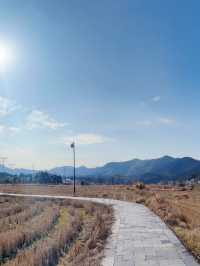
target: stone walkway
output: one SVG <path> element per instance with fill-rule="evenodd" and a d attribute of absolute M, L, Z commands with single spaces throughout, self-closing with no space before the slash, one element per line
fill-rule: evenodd
<path fill-rule="evenodd" d="M 102 262 L 102 266 L 197 266 L 199 265 L 194 259 L 186 250 L 174 234 L 161 220 L 161 219 L 154 214 L 147 208 L 143 205 L 121 201 L 106 199 L 74 197 L 39 195 L 9 194 L 5 193 L 0 193 L 0 195 L 25 196 L 33 197 L 31 196 L 51 198 L 62 198 L 84 200 L 102 203 L 113 206 L 115 213 L 115 222 L 112 228 L 112 233 L 107 242 L 105 249 L 105 256 Z"/>

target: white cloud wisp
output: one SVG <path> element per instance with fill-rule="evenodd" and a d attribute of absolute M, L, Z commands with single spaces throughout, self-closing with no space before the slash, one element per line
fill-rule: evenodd
<path fill-rule="evenodd" d="M 64 127 L 66 125 L 65 123 L 61 123 L 52 118 L 46 113 L 43 112 L 39 110 L 34 110 L 28 115 L 27 120 L 27 124 L 26 124 L 28 129 L 41 128 L 47 128 L 55 130 L 56 129 Z"/>
<path fill-rule="evenodd" d="M 20 106 L 16 104 L 16 102 L 7 98 L 0 96 L 0 116 L 2 117 L 6 116 L 11 113 L 20 108 Z"/>

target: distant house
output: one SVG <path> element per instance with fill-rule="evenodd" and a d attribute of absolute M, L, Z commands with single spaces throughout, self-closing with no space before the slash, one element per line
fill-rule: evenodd
<path fill-rule="evenodd" d="M 71 185 L 72 184 L 72 180 L 70 178 L 64 177 L 63 178 L 63 184 L 67 185 Z"/>

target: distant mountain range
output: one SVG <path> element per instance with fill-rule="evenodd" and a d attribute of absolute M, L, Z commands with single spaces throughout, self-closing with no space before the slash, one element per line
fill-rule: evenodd
<path fill-rule="evenodd" d="M 168 156 L 166 156 L 156 159 L 151 159 L 145 160 L 135 159 L 127 161 L 121 162 L 112 162 L 108 163 L 101 167 L 89 168 L 82 166 L 76 169 L 77 176 L 81 177 L 100 178 L 100 177 L 107 178 L 113 177 L 117 178 L 117 176 L 126 178 L 130 180 L 142 180 L 146 182 L 150 182 L 155 183 L 162 181 L 166 181 L 185 178 L 190 177 L 191 175 L 200 173 L 200 161 L 190 157 L 176 158 Z M 64 166 L 62 167 L 57 167 L 49 170 L 50 173 L 67 176 L 73 176 L 73 166 Z M 13 174 L 17 174 L 21 173 L 26 174 L 30 174 L 34 172 L 32 170 L 24 169 L 10 169 L 5 167 L 0 169 L 0 173 L 1 171 L 8 172 Z"/>
<path fill-rule="evenodd" d="M 112 162 L 108 163 L 101 167 L 91 168 L 87 168 L 83 166 L 76 169 L 77 175 L 81 177 L 85 176 L 98 177 L 115 177 L 120 176 L 133 180 L 142 180 L 148 182 L 156 182 L 173 180 L 181 178 L 185 178 L 189 177 L 193 174 L 200 173 L 200 161 L 190 157 L 178 158 L 174 158 L 169 156 L 165 156 L 160 158 L 156 159 L 143 160 L 137 159 L 121 162 Z M 58 167 L 50 170 L 51 173 L 63 175 L 72 176 L 73 174 L 73 167 L 67 166 L 62 167 Z"/>

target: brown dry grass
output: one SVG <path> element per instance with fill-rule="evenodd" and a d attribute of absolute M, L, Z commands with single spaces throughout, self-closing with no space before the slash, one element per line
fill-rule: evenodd
<path fill-rule="evenodd" d="M 111 226 L 112 220 L 112 212 L 111 208 L 98 204 L 68 200 L 51 200 L 8 197 L 0 197 L 0 204 L 8 203 L 9 212 L 3 213 L 6 215 L 0 219 L 0 225 L 3 229 L 0 232 L 0 265 L 11 266 L 39 266 L 66 265 L 71 265 L 75 266 L 82 265 L 87 265 L 91 261 L 93 266 L 98 265 L 101 257 L 103 248 Z M 22 207 L 18 213 L 13 214 L 13 209 L 15 205 Z M 84 241 L 88 244 L 83 245 Z"/>
<path fill-rule="evenodd" d="M 104 248 L 106 239 L 109 234 L 113 217 L 112 209 L 102 205 L 97 206 L 99 208 L 95 208 L 93 204 L 90 205 L 88 204 L 84 211 L 83 216 L 84 217 L 83 222 L 83 229 L 76 241 L 64 258 L 63 256 L 60 261 L 58 266 L 76 266 L 74 265 L 83 266 L 99 266 L 103 255 L 102 251 Z"/>
<path fill-rule="evenodd" d="M 6 265 L 13 266 L 20 266 L 18 265 L 25 266 L 41 266 L 56 265 L 66 246 L 69 246 L 81 229 L 82 223 L 81 217 L 79 212 L 75 211 L 72 216 L 68 215 L 69 210 L 61 211 L 59 220 L 53 231 L 45 238 L 37 242 L 32 248 L 24 250 L 18 254 L 14 260 L 8 262 Z"/>
<path fill-rule="evenodd" d="M 195 186 L 194 190 L 182 191 L 176 191 L 170 190 L 166 191 L 156 192 L 153 197 L 149 198 L 146 202 L 147 206 L 151 209 L 163 219 L 177 235 L 181 239 L 185 245 L 193 254 L 200 261 L 200 186 Z"/>
<path fill-rule="evenodd" d="M 193 190 L 169 186 L 154 185 L 148 186 L 142 189 L 139 189 L 135 186 L 118 185 L 118 186 L 95 185 L 93 186 L 77 186 L 77 196 L 101 197 L 118 199 L 141 203 L 147 206 L 164 220 L 183 242 L 188 249 L 194 254 L 196 258 L 200 259 L 200 186 L 196 186 Z M 1 193 L 2 192 L 38 194 L 63 195 L 72 195 L 73 190 L 71 186 L 66 186 L 62 185 L 58 186 L 48 186 L 26 185 L 18 185 L 14 186 L 10 185 L 2 185 L 0 188 Z"/>
<path fill-rule="evenodd" d="M 44 209 L 46 204 L 39 202 L 35 204 L 34 204 L 27 209 L 28 208 L 26 208 L 20 212 L 13 215 L 10 215 L 1 219 L 0 220 L 0 232 L 4 232 L 8 230 L 14 229 L 16 226 L 24 224 L 24 223 L 33 217 L 41 213 Z"/>
<path fill-rule="evenodd" d="M 41 214 L 35 217 L 30 221 L 22 225 L 17 226 L 15 229 L 0 233 L 0 256 L 2 261 L 3 261 L 8 257 L 12 257 L 17 251 L 17 250 L 21 248 L 29 245 L 34 241 L 39 238 L 43 236 L 49 231 L 56 221 L 56 220 L 59 216 L 59 212 L 58 208 L 51 208 L 49 207 Z"/>

